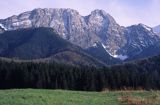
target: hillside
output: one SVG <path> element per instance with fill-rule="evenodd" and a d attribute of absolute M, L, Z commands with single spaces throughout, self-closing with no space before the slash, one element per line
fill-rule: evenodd
<path fill-rule="evenodd" d="M 49 28 L 30 28 L 28 29 L 23 29 L 11 31 L 7 31 L 1 34 L 0 35 L 0 56 L 14 59 L 25 60 L 39 60 L 45 62 L 54 62 L 66 64 L 75 65 L 86 65 L 97 66 L 101 66 L 106 65 L 101 62 L 97 60 L 83 51 L 82 49 L 74 45 L 63 39 L 53 31 L 53 29 Z"/>

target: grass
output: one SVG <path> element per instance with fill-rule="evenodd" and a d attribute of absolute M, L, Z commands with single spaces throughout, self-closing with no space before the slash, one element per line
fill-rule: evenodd
<path fill-rule="evenodd" d="M 160 92 L 158 91 L 128 91 L 105 92 L 85 92 L 73 91 L 55 90 L 51 90 L 25 89 L 16 89 L 14 90 L 0 90 L 0 105 L 160 105 Z"/>

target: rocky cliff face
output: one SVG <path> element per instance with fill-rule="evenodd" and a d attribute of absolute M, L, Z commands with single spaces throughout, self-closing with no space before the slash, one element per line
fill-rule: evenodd
<path fill-rule="evenodd" d="M 118 51 L 118 53 L 126 55 L 130 57 L 132 56 L 132 57 L 137 55 L 141 53 L 144 50 L 151 46 L 157 45 L 160 44 L 160 37 L 159 37 L 153 32 L 152 28 L 149 27 L 143 24 L 139 24 L 137 25 L 133 25 L 129 27 L 128 26 L 125 30 L 125 34 L 127 38 L 127 44 L 122 48 L 120 48 L 122 49 Z"/>
<path fill-rule="evenodd" d="M 81 16 L 77 11 L 70 9 L 34 9 L 36 10 L 26 12 L 16 16 L 15 15 L 6 19 L 0 20 L 0 24 L 7 30 L 14 30 L 22 28 L 37 27 L 50 27 L 54 29 L 61 37 L 69 41 L 74 44 L 86 49 L 92 48 L 95 44 L 96 43 L 100 43 L 106 51 L 106 53 L 107 53 L 115 58 L 119 58 L 123 60 L 131 56 L 135 56 L 141 52 L 143 50 L 160 42 L 160 40 L 157 34 L 152 31 L 152 29 L 142 24 L 130 26 L 131 27 L 123 27 L 117 24 L 113 17 L 106 13 L 105 11 L 101 10 L 96 10 L 92 11 L 90 15 L 86 16 Z"/>

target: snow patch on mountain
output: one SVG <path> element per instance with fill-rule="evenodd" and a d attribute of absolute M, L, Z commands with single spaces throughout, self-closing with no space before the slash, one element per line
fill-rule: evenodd
<path fill-rule="evenodd" d="M 121 55 L 114 54 L 114 55 L 110 53 L 105 49 L 107 48 L 103 43 L 102 45 L 103 47 L 109 55 L 115 58 L 117 58 L 123 60 L 127 59 L 128 57 L 129 56 L 125 55 L 119 54 Z"/>
<path fill-rule="evenodd" d="M 31 21 L 29 20 L 22 20 L 24 21 L 20 21 L 12 23 L 13 26 L 19 26 L 22 25 L 20 26 L 24 25 L 28 26 L 31 25 Z"/>
<path fill-rule="evenodd" d="M 147 26 L 143 24 L 139 24 L 142 25 L 146 30 L 151 31 L 152 31 L 152 28 Z"/>
<path fill-rule="evenodd" d="M 6 32 L 7 28 L 5 28 L 3 24 L 0 24 L 0 27 L 4 29 Z"/>
<path fill-rule="evenodd" d="M 102 42 L 102 45 L 103 47 L 110 56 L 115 56 L 113 55 L 112 54 L 108 52 L 109 51 L 105 49 L 107 48 Z"/>
<path fill-rule="evenodd" d="M 97 43 L 95 43 L 91 46 L 96 47 L 97 47 Z"/>
<path fill-rule="evenodd" d="M 124 60 L 128 58 L 128 56 L 127 55 L 123 55 L 119 54 L 121 55 L 115 55 L 112 57 L 117 58 L 118 58 L 122 60 Z"/>

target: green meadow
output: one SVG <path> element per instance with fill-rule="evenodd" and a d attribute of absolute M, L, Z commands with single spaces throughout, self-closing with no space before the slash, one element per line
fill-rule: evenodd
<path fill-rule="evenodd" d="M 117 91 L 95 92 L 86 92 L 76 91 L 56 90 L 48 90 L 28 89 L 14 89 L 12 90 L 0 90 L 0 105 L 160 105 L 160 92 L 158 91 Z"/>

